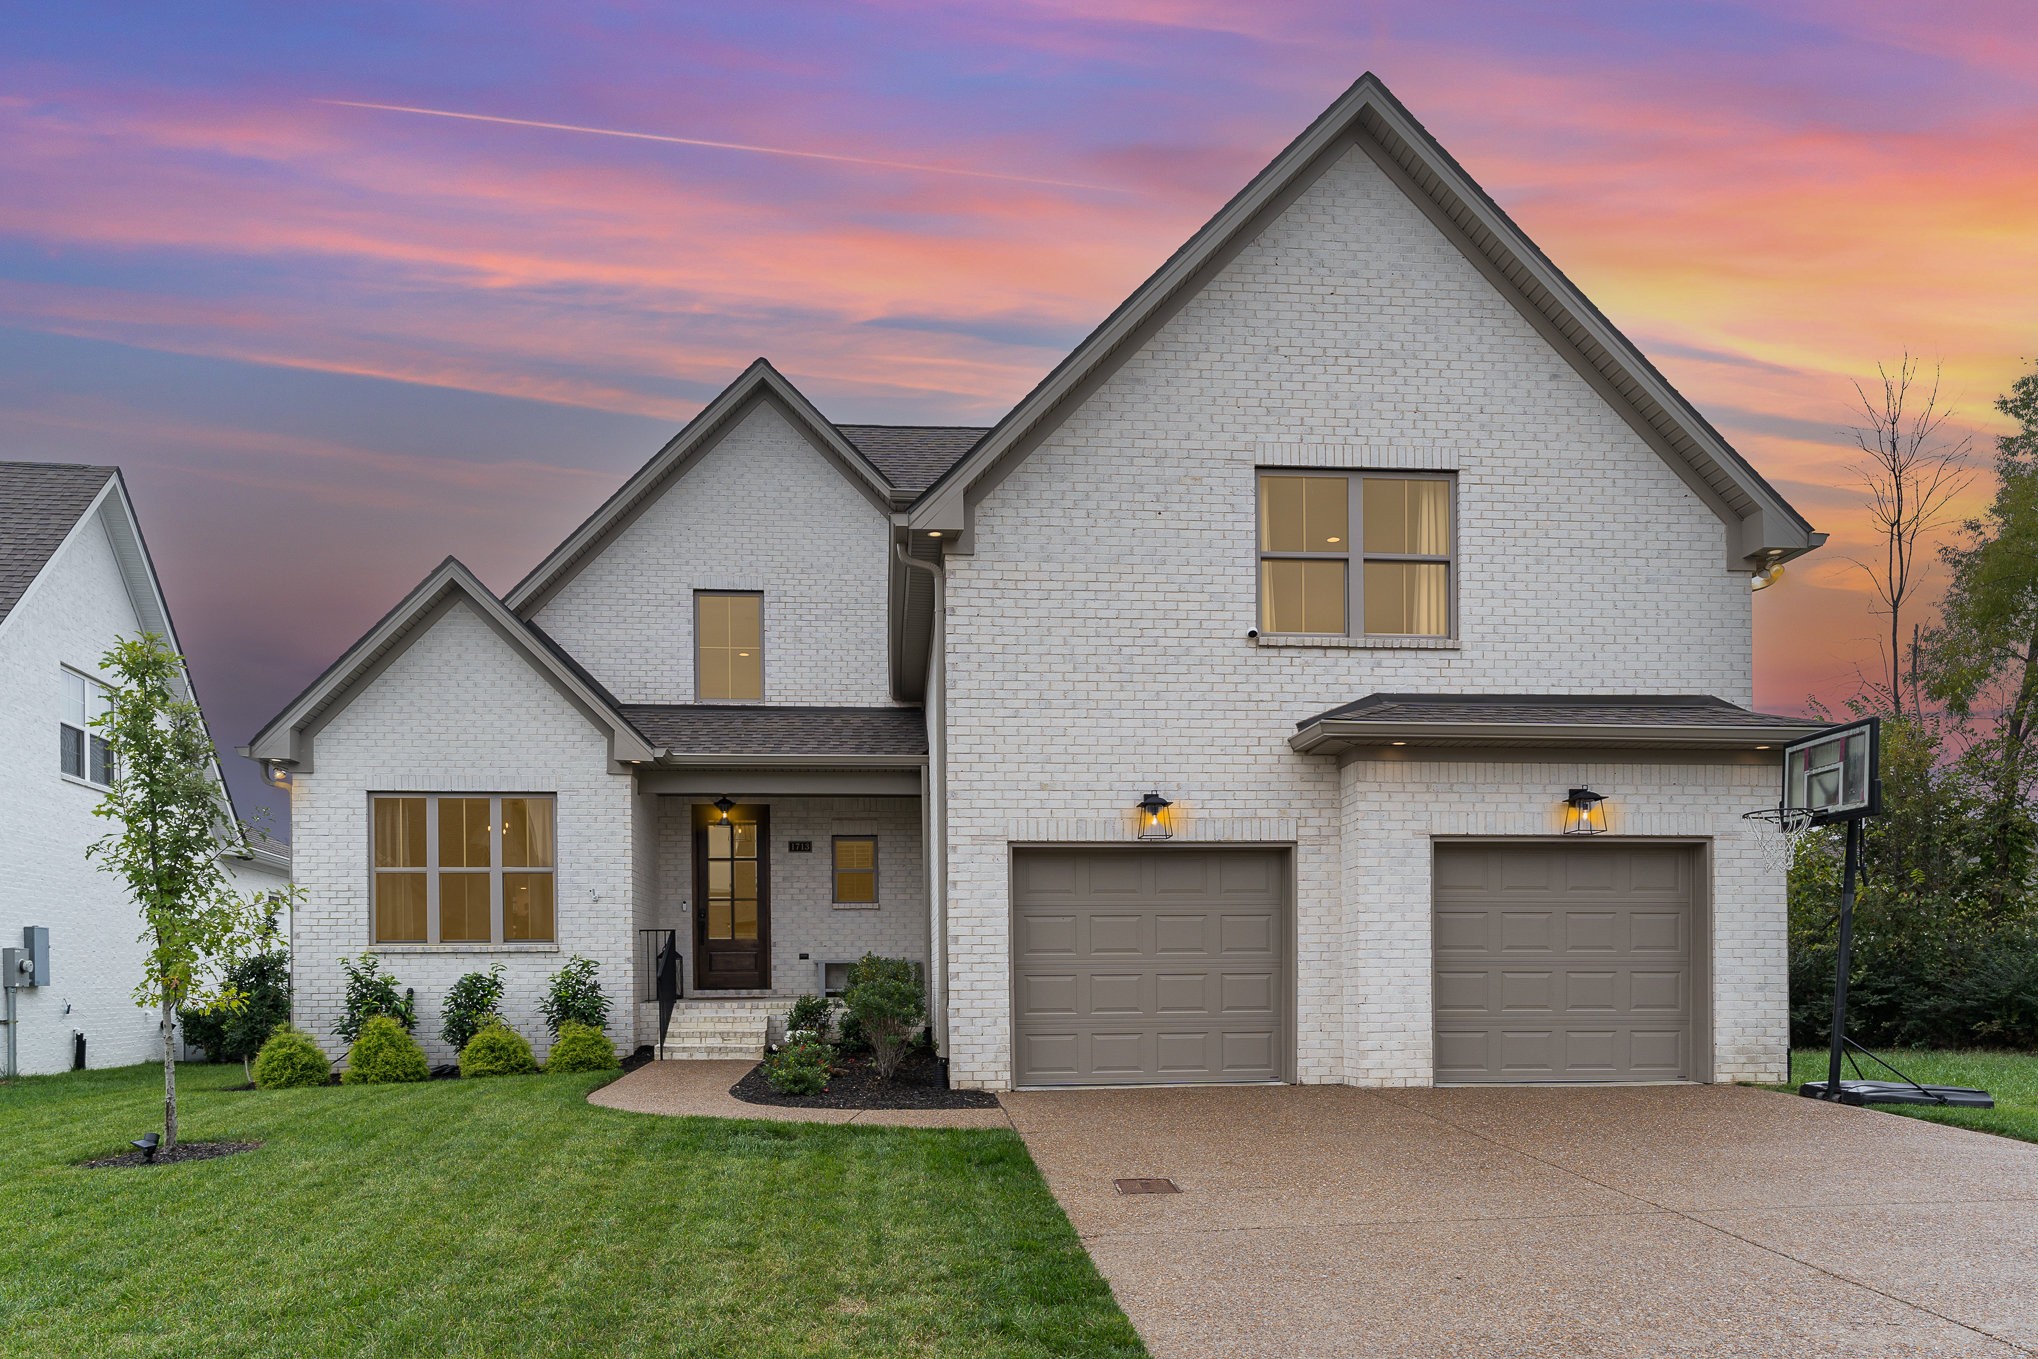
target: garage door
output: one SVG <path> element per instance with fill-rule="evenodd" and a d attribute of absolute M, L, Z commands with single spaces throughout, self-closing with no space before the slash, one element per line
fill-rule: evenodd
<path fill-rule="evenodd" d="M 1126 849 L 1015 851 L 1014 873 L 1014 1081 L 1021 1085 L 1137 1084 L 1270 1081 L 1284 1078 L 1289 954 L 1285 899 L 1285 855 L 1281 852 Z"/>
<path fill-rule="evenodd" d="M 1438 846 L 1435 864 L 1435 1075 L 1438 1083 L 1665 1080 L 1694 1078 L 1696 1015 L 1701 983 L 1699 857 L 1692 847 L 1597 844 Z"/>

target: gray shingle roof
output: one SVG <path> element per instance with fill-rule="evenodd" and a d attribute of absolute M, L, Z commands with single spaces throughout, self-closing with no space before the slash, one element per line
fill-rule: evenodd
<path fill-rule="evenodd" d="M 1754 712 L 1708 695 L 1623 695 L 1393 694 L 1377 693 L 1298 722 L 1298 729 L 1323 721 L 1463 724 L 1584 725 L 1746 728 L 1760 726 L 1796 728 L 1818 725 L 1809 718 Z"/>
<path fill-rule="evenodd" d="M 846 756 L 924 756 L 928 750 L 923 712 L 918 707 L 845 707 L 672 704 L 648 705 L 622 705 L 619 710 L 651 744 L 679 754 L 697 755 Z"/>
<path fill-rule="evenodd" d="M 988 431 L 988 427 L 861 425 L 836 425 L 837 429 L 869 459 L 895 488 L 918 496 L 971 449 Z"/>
<path fill-rule="evenodd" d="M 0 462 L 0 620 L 4 620 L 46 563 L 117 469 L 109 466 L 15 462 Z"/>

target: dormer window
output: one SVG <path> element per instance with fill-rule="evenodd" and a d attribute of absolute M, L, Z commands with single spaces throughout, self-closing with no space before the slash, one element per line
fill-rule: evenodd
<path fill-rule="evenodd" d="M 696 680 L 697 698 L 702 701 L 758 701 L 762 699 L 762 595 L 757 593 L 700 591 L 695 594 Z"/>
<path fill-rule="evenodd" d="M 1454 622 L 1453 479 L 1447 474 L 1312 472 L 1262 472 L 1259 477 L 1260 629 L 1261 633 L 1382 637 L 1450 637 Z"/>

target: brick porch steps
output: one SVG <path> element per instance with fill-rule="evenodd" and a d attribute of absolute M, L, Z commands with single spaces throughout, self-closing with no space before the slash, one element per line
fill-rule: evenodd
<path fill-rule="evenodd" d="M 789 1007 L 791 999 L 764 997 L 685 999 L 675 1008 L 657 1054 L 660 1060 L 759 1059 L 764 1052 L 770 1020 Z"/>

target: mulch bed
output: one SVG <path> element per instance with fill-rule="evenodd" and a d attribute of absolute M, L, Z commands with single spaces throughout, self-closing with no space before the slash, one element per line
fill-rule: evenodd
<path fill-rule="evenodd" d="M 797 1108 L 832 1109 L 945 1109 L 998 1107 L 996 1096 L 986 1091 L 950 1089 L 943 1082 L 940 1063 L 928 1053 L 916 1053 L 903 1060 L 890 1082 L 879 1080 L 864 1056 L 840 1058 L 825 1090 L 816 1096 L 781 1095 L 766 1082 L 760 1063 L 729 1089 L 732 1097 L 755 1104 Z"/>
<path fill-rule="evenodd" d="M 650 1045 L 642 1045 L 621 1060 L 621 1072 L 627 1074 L 651 1063 L 655 1058 L 655 1049 Z"/>
<path fill-rule="evenodd" d="M 138 1150 L 115 1156 L 82 1162 L 85 1168 L 118 1168 L 160 1165 L 217 1158 L 258 1149 L 262 1142 L 183 1142 L 172 1149 L 158 1151 L 152 1162 Z"/>

